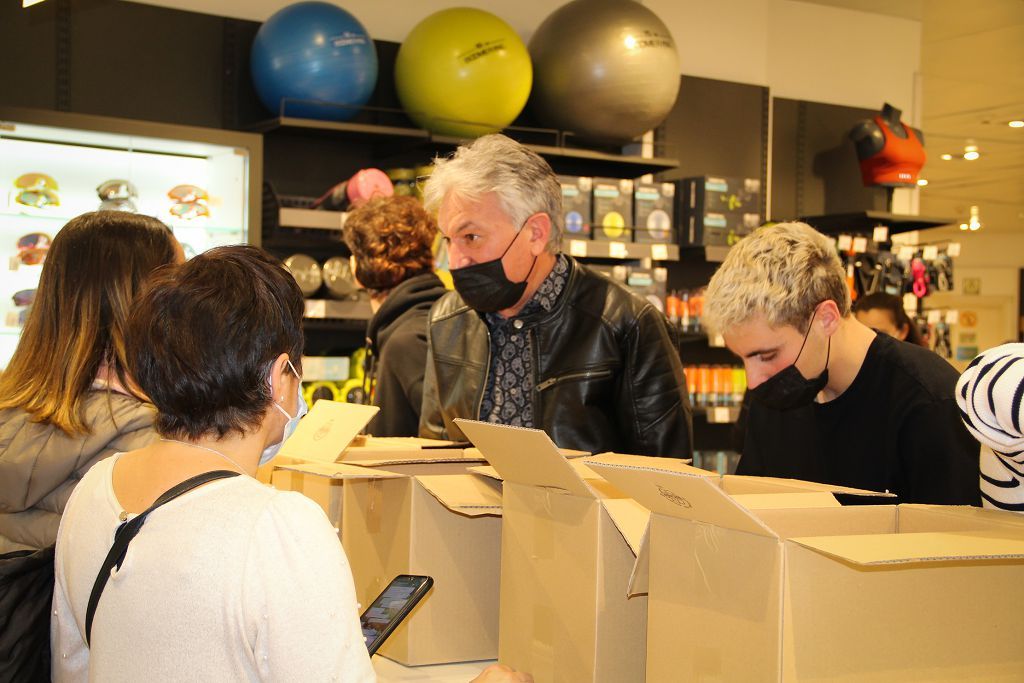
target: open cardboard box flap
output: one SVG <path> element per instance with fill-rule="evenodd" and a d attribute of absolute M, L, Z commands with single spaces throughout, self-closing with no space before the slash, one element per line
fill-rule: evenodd
<path fill-rule="evenodd" d="M 477 477 L 459 474 L 450 475 L 418 475 L 416 478 L 420 485 L 449 510 L 471 517 L 476 517 L 488 515 L 500 516 L 502 508 L 502 495 L 497 486 L 487 480 Z"/>
<path fill-rule="evenodd" d="M 767 525 L 723 491 L 718 482 L 717 475 L 700 470 L 698 474 L 679 470 L 675 467 L 666 468 L 650 466 L 615 465 L 590 461 L 590 466 L 616 487 L 645 507 L 656 513 L 697 521 L 771 537 L 777 536 Z M 656 457 L 647 460 L 662 460 Z"/>
<path fill-rule="evenodd" d="M 339 462 L 368 467 L 384 467 L 390 465 L 429 463 L 462 462 L 484 462 L 483 456 L 475 449 L 443 448 L 412 448 L 408 450 L 381 449 L 371 448 L 349 448 L 340 457 Z"/>
<path fill-rule="evenodd" d="M 719 477 L 718 473 L 694 467 L 690 464 L 692 460 L 673 458 L 654 458 L 650 456 L 623 454 L 612 452 L 605 452 L 600 454 L 582 458 L 580 462 L 587 464 L 601 464 L 646 467 L 656 464 L 661 469 L 668 471 L 682 472 L 713 477 Z"/>
<path fill-rule="evenodd" d="M 1024 560 L 1024 537 L 1007 534 L 999 535 L 992 531 L 970 531 L 953 533 L 935 532 L 806 537 L 788 539 L 792 542 L 828 556 L 859 565 L 869 566 L 923 562 L 997 560 Z"/>
<path fill-rule="evenodd" d="M 762 487 L 777 485 L 797 491 L 817 491 L 858 496 L 896 498 L 895 494 L 887 492 L 879 492 L 831 484 L 826 484 L 801 480 L 770 477 L 759 477 L 739 475 L 726 475 L 725 480 L 743 480 L 755 483 Z"/>
<path fill-rule="evenodd" d="M 636 551 L 636 559 L 627 587 L 627 597 L 631 598 L 648 594 L 649 590 L 650 556 L 649 544 L 650 530 L 650 517 L 645 527 L 638 547 Z"/>
<path fill-rule="evenodd" d="M 279 465 L 275 465 L 277 469 L 286 470 L 326 477 L 334 479 L 392 478 L 397 478 L 403 475 L 345 463 L 304 462 L 298 459 L 291 462 L 284 462 Z"/>
<path fill-rule="evenodd" d="M 299 423 L 293 435 L 282 444 L 279 455 L 311 462 L 334 463 L 338 461 L 345 450 L 379 410 L 379 407 L 331 401 L 322 399 L 315 402 L 311 410 Z"/>
<path fill-rule="evenodd" d="M 504 481 L 536 486 L 586 498 L 600 498 L 600 494 L 586 482 L 577 470 L 561 453 L 544 431 L 456 418 L 455 422 L 467 437 L 477 446 Z"/>
<path fill-rule="evenodd" d="M 616 498 L 603 501 L 604 506 L 613 522 L 634 555 L 638 554 L 642 540 L 645 535 L 650 515 L 650 511 L 631 498 Z"/>

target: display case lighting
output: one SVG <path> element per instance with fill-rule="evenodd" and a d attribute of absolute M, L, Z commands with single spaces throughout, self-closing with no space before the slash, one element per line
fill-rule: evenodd
<path fill-rule="evenodd" d="M 940 156 L 941 159 L 947 161 L 952 160 L 952 155 L 948 153 L 945 153 Z"/>
<path fill-rule="evenodd" d="M 31 6 L 42 3 L 45 0 L 22 0 L 22 7 L 25 8 L 31 7 Z"/>
<path fill-rule="evenodd" d="M 1012 120 L 1008 122 L 1008 126 L 1012 128 L 1024 128 L 1024 120 Z"/>

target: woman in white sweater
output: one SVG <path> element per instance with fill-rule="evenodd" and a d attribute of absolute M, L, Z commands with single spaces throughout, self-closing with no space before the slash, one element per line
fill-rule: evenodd
<path fill-rule="evenodd" d="M 303 298 L 290 274 L 258 248 L 238 246 L 213 249 L 180 266 L 156 274 L 129 318 L 127 345 L 130 372 L 158 410 L 155 427 L 161 438 L 140 449 L 116 455 L 90 469 L 70 498 L 58 533 L 52 635 L 53 680 L 98 681 L 374 680 L 374 675 L 361 633 L 351 574 L 334 530 L 317 504 L 296 493 L 275 491 L 254 479 L 257 466 L 271 457 L 304 411 L 300 390 Z M 225 469 L 241 474 L 205 484 L 155 510 L 132 542 L 121 567 L 112 572 L 96 609 L 90 636 L 86 628 L 87 604 L 100 567 L 122 522 L 147 509 L 162 493 L 197 474 Z"/>

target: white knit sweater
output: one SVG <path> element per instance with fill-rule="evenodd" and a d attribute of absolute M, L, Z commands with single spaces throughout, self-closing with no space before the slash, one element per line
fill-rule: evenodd
<path fill-rule="evenodd" d="M 351 573 L 341 544 L 321 509 L 300 494 L 277 491 L 244 476 L 211 482 L 174 500 L 152 513 L 130 546 L 123 567 L 113 574 L 102 595 L 93 626 L 91 652 L 83 638 L 87 602 L 98 570 L 109 549 L 122 509 L 114 494 L 110 477 L 117 455 L 94 466 L 77 487 L 66 508 L 57 540 L 56 575 L 51 633 L 54 681 L 370 681 L 375 679 L 360 628 Z"/>

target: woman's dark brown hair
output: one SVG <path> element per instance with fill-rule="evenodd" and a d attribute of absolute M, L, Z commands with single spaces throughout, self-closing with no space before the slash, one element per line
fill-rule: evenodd
<path fill-rule="evenodd" d="M 362 286 L 374 293 L 390 290 L 409 278 L 430 271 L 433 266 L 432 244 L 437 234 L 437 224 L 417 199 L 406 196 L 374 198 L 352 210 L 348 215 L 343 229 L 345 241 L 356 260 L 356 276 Z"/>
<path fill-rule="evenodd" d="M 34 301 L 17 348 L 0 379 L 0 408 L 19 408 L 31 414 L 34 421 L 54 425 L 69 435 L 89 432 L 82 415 L 83 395 L 90 389 L 102 365 L 126 387 L 132 386 L 125 369 L 125 327 L 130 308 L 145 278 L 157 267 L 174 262 L 179 247 L 169 229 L 155 218 L 117 211 L 88 212 L 71 220 L 58 232 L 48 252 Z"/>
<path fill-rule="evenodd" d="M 882 292 L 877 292 L 862 297 L 858 299 L 854 308 L 856 312 L 864 312 L 877 309 L 886 311 L 890 316 L 896 329 L 902 329 L 905 325 L 908 331 L 905 341 L 921 346 L 927 346 L 916 323 L 909 317 L 904 308 L 902 300 L 897 296 Z"/>
<path fill-rule="evenodd" d="M 221 438 L 232 432 L 244 434 L 259 427 L 271 399 L 269 372 L 278 356 L 284 352 L 301 375 L 303 296 L 292 276 L 277 259 L 255 246 L 231 246 L 212 249 L 179 266 L 156 273 L 136 303 L 128 323 L 127 348 L 129 367 L 135 380 L 157 408 L 156 430 L 164 437 L 194 440 L 205 437 Z"/>

